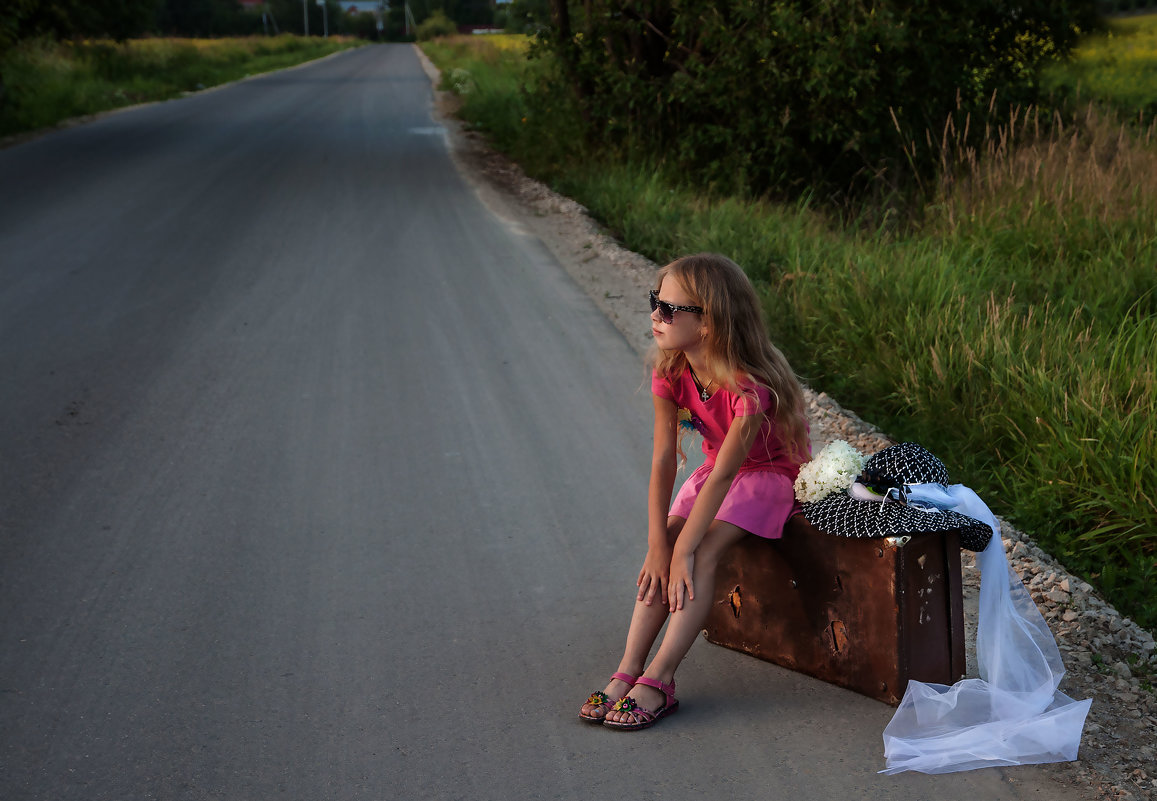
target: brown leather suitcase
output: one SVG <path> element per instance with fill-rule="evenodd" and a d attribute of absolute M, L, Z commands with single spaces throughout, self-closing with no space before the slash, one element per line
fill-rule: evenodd
<path fill-rule="evenodd" d="M 780 541 L 747 536 L 724 556 L 717 571 L 716 598 L 706 624 L 706 639 L 895 705 L 899 703 L 909 679 L 953 685 L 965 672 L 964 621 L 959 548 L 956 533 L 919 535 L 906 539 L 854 539 L 823 534 L 798 514 L 790 520 Z"/>

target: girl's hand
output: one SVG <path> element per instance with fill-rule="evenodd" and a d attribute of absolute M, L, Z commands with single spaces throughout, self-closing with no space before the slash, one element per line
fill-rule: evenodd
<path fill-rule="evenodd" d="M 694 552 L 685 556 L 675 553 L 671 558 L 668 588 L 669 611 L 673 612 L 683 609 L 685 592 L 687 600 L 694 600 L 693 574 L 694 560 Z"/>
<path fill-rule="evenodd" d="M 637 600 L 644 602 L 647 606 L 651 606 L 656 596 L 660 596 L 667 589 L 671 558 L 670 550 L 663 549 L 649 548 L 637 580 L 638 591 Z"/>

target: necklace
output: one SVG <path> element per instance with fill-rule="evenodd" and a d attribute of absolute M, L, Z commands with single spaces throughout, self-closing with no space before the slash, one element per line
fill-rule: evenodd
<path fill-rule="evenodd" d="M 693 381 L 699 390 L 700 401 L 705 402 L 710 398 L 710 394 L 709 390 L 713 382 L 709 381 L 707 385 L 705 386 L 700 382 L 692 368 L 688 365 Z"/>

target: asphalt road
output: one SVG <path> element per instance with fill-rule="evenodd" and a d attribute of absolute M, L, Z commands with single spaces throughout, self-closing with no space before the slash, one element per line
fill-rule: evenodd
<path fill-rule="evenodd" d="M 378 46 L 172 102 L 128 110 L 0 152 L 0 799 L 25 799 L 504 799 L 508 798 L 945 799 L 1067 798 L 1039 769 L 882 778 L 881 731 L 892 711 L 880 704 L 702 641 L 678 675 L 683 710 L 651 731 L 625 735 L 581 724 L 576 708 L 614 669 L 644 547 L 650 406 L 638 357 L 540 243 L 493 216 L 455 170 L 430 109 L 431 87 L 409 46 Z"/>

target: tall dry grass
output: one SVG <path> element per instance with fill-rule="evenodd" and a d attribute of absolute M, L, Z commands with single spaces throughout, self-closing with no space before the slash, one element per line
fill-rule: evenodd
<path fill-rule="evenodd" d="M 1060 218 L 1072 217 L 1106 222 L 1132 218 L 1138 205 L 1157 207 L 1157 121 L 1144 126 L 1122 122 L 1088 102 L 1080 113 L 1066 120 L 1058 109 L 1047 115 L 1035 107 L 1011 109 L 1009 123 L 986 131 L 978 143 L 971 140 L 967 116 L 961 127 L 953 117 L 948 118 L 936 145 L 941 166 L 937 200 L 949 229 L 966 220 L 1007 220 L 1010 203 L 1018 209 L 1020 222 L 1028 225 L 1033 215 L 1047 209 Z"/>

